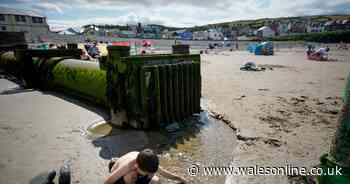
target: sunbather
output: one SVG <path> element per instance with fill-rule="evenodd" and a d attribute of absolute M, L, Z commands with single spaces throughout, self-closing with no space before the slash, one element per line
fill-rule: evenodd
<path fill-rule="evenodd" d="M 315 52 L 311 52 L 311 54 L 308 50 L 308 59 L 322 61 L 327 61 L 328 59 L 328 53 L 330 49 L 328 48 L 330 47 L 325 47 L 327 48 L 320 48 L 316 51 Z"/>

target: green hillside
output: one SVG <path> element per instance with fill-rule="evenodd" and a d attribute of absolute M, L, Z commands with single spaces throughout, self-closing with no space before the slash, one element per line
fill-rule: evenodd
<path fill-rule="evenodd" d="M 193 27 L 189 30 L 196 31 L 205 30 L 212 27 L 235 27 L 237 28 L 244 27 L 248 26 L 252 28 L 258 28 L 264 26 L 265 23 L 275 21 L 279 22 L 286 21 L 297 21 L 310 20 L 313 22 L 325 22 L 335 20 L 340 20 L 349 19 L 350 21 L 350 15 L 317 15 L 313 16 L 308 16 L 290 17 L 270 18 L 265 18 L 253 20 L 243 20 L 228 22 L 219 23 Z"/>
<path fill-rule="evenodd" d="M 201 31 L 216 27 L 231 27 L 238 28 L 245 27 L 249 26 L 251 28 L 256 29 L 261 27 L 265 25 L 265 23 L 276 21 L 278 22 L 299 21 L 304 21 L 309 20 L 313 22 L 325 22 L 335 20 L 340 20 L 349 19 L 350 21 L 350 15 L 316 15 L 312 16 L 305 16 L 291 17 L 269 18 L 265 18 L 253 20 L 243 20 L 228 22 L 224 22 L 220 23 L 197 26 L 187 28 L 177 27 L 172 27 L 161 25 L 160 24 L 162 30 L 168 29 L 166 30 L 172 31 L 182 29 L 186 29 L 192 31 Z M 125 25 L 94 25 L 100 28 L 116 28 L 120 30 L 126 30 L 129 28 Z M 90 25 L 86 25 L 82 27 L 88 28 L 86 27 L 92 26 Z"/>

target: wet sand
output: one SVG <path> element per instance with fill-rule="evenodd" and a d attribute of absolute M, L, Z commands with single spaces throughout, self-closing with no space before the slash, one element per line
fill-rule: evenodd
<path fill-rule="evenodd" d="M 236 145 L 234 132 L 225 124 L 208 117 L 208 114 L 204 112 L 180 123 L 181 129 L 173 133 L 166 132 L 126 130 L 115 129 L 105 122 L 109 117 L 105 111 L 78 99 L 53 92 L 45 92 L 29 89 L 23 89 L 17 84 L 3 78 L 0 81 L 0 148 L 0 170 L 3 174 L 0 178 L 0 183 L 7 183 L 11 184 L 20 183 L 41 184 L 46 176 L 48 171 L 54 169 L 58 171 L 65 161 L 69 161 L 72 172 L 72 183 L 102 183 L 108 174 L 107 166 L 110 159 L 118 157 L 130 151 L 141 150 L 145 148 L 153 148 L 160 156 L 161 166 L 186 178 L 193 183 L 204 183 L 208 182 L 223 183 L 226 177 L 188 177 L 187 168 L 193 164 L 200 163 L 210 160 L 222 163 L 231 162 L 233 157 L 233 149 Z M 177 183 L 175 182 L 161 177 L 162 183 Z M 222 157 L 216 157 L 219 151 Z M 217 131 L 223 132 L 218 136 Z M 227 149 L 222 149 L 223 145 Z"/>
<path fill-rule="evenodd" d="M 96 157 L 99 152 L 99 148 L 95 148 L 81 135 L 84 128 L 94 121 L 101 121 L 107 116 L 103 111 L 93 107 L 85 105 L 77 100 L 54 93 L 46 93 L 34 90 L 23 90 L 16 84 L 5 79 L 0 79 L 0 122 L 0 144 L 1 148 L 0 155 L 0 172 L 3 173 L 0 179 L 0 183 L 40 183 L 41 179 L 40 176 L 49 170 L 60 168 L 65 160 L 71 160 L 74 168 L 87 168 L 84 172 L 80 173 L 83 177 L 80 183 L 101 183 L 101 179 L 93 175 L 103 173 L 100 157 Z M 74 174 L 73 177 L 73 183 L 80 177 Z"/>
<path fill-rule="evenodd" d="M 247 52 L 225 52 L 217 54 L 206 55 L 202 56 L 202 74 L 203 88 L 202 95 L 210 101 L 211 110 L 225 115 L 237 129 L 238 144 L 235 150 L 233 166 L 285 166 L 289 164 L 295 166 L 311 167 L 319 164 L 319 157 L 328 151 L 335 128 L 342 102 L 340 98 L 345 87 L 345 80 L 350 70 L 350 52 L 332 53 L 331 57 L 339 59 L 338 63 L 307 61 L 301 49 L 294 52 L 282 51 L 273 56 L 255 56 Z M 226 184 L 265 183 L 289 183 L 288 176 L 231 176 L 226 179 Z M 240 65 L 251 60 L 266 68 L 266 71 L 256 72 L 239 70 Z"/>

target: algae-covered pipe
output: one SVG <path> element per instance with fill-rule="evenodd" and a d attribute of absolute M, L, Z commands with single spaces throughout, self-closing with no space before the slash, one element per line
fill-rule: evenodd
<path fill-rule="evenodd" d="M 41 58 L 27 58 L 23 60 L 16 58 L 14 52 L 6 52 L 1 54 L 0 59 L 0 67 L 11 74 L 21 78 L 23 77 L 27 84 L 33 84 L 34 87 L 59 90 L 78 96 L 98 104 L 106 107 L 108 106 L 106 94 L 106 88 L 107 84 L 106 77 L 106 71 L 100 70 L 99 63 L 75 59 L 67 59 L 64 57 L 54 57 L 49 59 Z M 28 68 L 23 67 L 23 62 L 32 62 L 32 67 Z M 30 78 L 22 74 L 26 73 L 31 76 Z M 21 71 L 23 70 L 31 70 L 29 71 Z"/>
<path fill-rule="evenodd" d="M 106 71 L 100 70 L 98 62 L 91 62 L 82 60 L 74 59 L 64 59 L 54 66 L 48 71 L 50 76 L 48 82 L 47 80 L 47 85 L 52 88 L 62 90 L 69 93 L 73 93 L 81 97 L 89 100 L 97 104 L 102 105 L 107 107 L 108 105 L 106 94 L 107 81 L 106 78 Z"/>

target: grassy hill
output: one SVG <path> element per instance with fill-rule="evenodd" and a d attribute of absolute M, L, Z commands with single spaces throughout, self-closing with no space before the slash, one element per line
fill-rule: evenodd
<path fill-rule="evenodd" d="M 313 16 L 305 16 L 291 17 L 269 18 L 265 18 L 253 20 L 242 20 L 229 22 L 225 22 L 200 26 L 196 26 L 188 28 L 175 27 L 171 27 L 160 25 L 162 29 L 163 30 L 168 29 L 166 30 L 172 31 L 182 29 L 186 29 L 192 31 L 201 31 L 209 29 L 207 28 L 220 27 L 233 27 L 238 28 L 245 27 L 249 26 L 250 28 L 257 29 L 265 25 L 265 23 L 275 21 L 279 22 L 292 21 L 304 21 L 309 20 L 313 22 L 325 22 L 335 20 L 340 20 L 349 19 L 350 21 L 350 15 L 315 15 Z M 126 30 L 129 28 L 125 25 L 97 25 L 97 27 L 104 28 L 116 28 L 120 30 Z M 91 25 L 86 25 L 82 27 L 88 27 Z"/>
<path fill-rule="evenodd" d="M 350 31 L 334 31 L 330 32 L 312 33 L 305 33 L 296 35 L 292 35 L 276 37 L 267 38 L 266 40 L 275 41 L 303 41 L 312 42 L 331 43 L 337 43 L 341 42 L 350 43 Z"/>
<path fill-rule="evenodd" d="M 205 30 L 211 27 L 235 27 L 237 28 L 244 27 L 248 26 L 252 28 L 258 28 L 263 26 L 267 22 L 278 21 L 276 22 L 291 21 L 297 21 L 310 20 L 313 22 L 323 22 L 335 20 L 340 20 L 349 19 L 350 21 L 350 15 L 316 15 L 314 16 L 306 16 L 290 17 L 270 18 L 265 18 L 253 20 L 243 20 L 228 22 L 219 23 L 193 27 L 189 29 L 193 31 L 198 31 Z"/>

